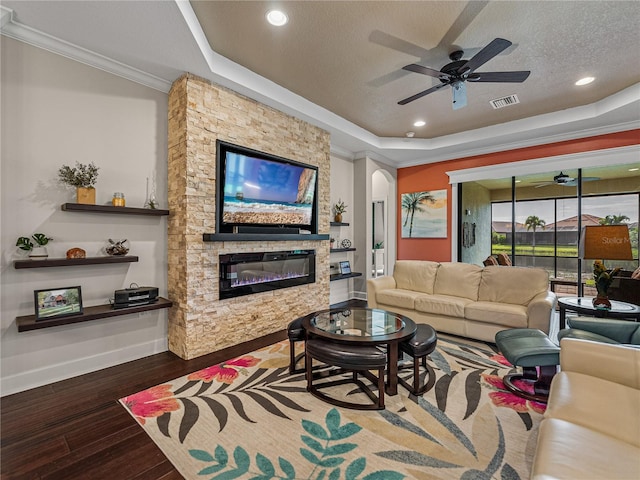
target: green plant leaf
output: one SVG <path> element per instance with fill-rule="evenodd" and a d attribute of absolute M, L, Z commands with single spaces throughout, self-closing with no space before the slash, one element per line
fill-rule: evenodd
<path fill-rule="evenodd" d="M 216 460 L 215 458 L 211 456 L 211 454 L 206 451 L 197 449 L 191 449 L 187 451 L 189 452 L 189 454 L 194 458 L 201 461 L 207 462 L 211 462 Z"/>
<path fill-rule="evenodd" d="M 340 421 L 341 419 L 339 411 L 335 408 L 328 411 L 325 418 L 325 422 L 327 427 L 329 431 L 332 436 L 336 432 L 340 426 Z"/>
<path fill-rule="evenodd" d="M 387 470 L 380 470 L 382 471 L 377 471 L 367 475 L 362 480 L 402 480 L 406 476 L 398 472 Z"/>
<path fill-rule="evenodd" d="M 331 456 L 340 455 L 351 451 L 358 447 L 358 445 L 354 443 L 345 443 L 336 445 L 326 448 L 324 452 L 325 456 Z"/>
<path fill-rule="evenodd" d="M 301 447 L 300 452 L 303 457 L 310 462 L 315 465 L 319 465 L 320 464 L 320 460 L 314 453 L 309 450 L 302 448 Z"/>
<path fill-rule="evenodd" d="M 215 459 L 219 464 L 224 465 L 226 466 L 228 462 L 228 455 L 225 449 L 220 445 L 218 445 L 215 450 Z"/>
<path fill-rule="evenodd" d="M 309 447 L 314 450 L 320 453 L 324 453 L 325 452 L 325 448 L 324 447 L 321 443 L 310 437 L 302 434 L 301 438 L 304 443 Z"/>
<path fill-rule="evenodd" d="M 244 472 L 248 471 L 250 464 L 250 457 L 248 453 L 241 447 L 239 446 L 235 448 L 233 456 L 234 456 L 234 460 L 239 469 L 244 469 Z"/>
<path fill-rule="evenodd" d="M 295 470 L 292 464 L 288 461 L 281 457 L 279 457 L 278 462 L 279 460 L 279 465 L 282 471 L 285 473 L 287 480 L 291 480 L 295 479 Z"/>
<path fill-rule="evenodd" d="M 275 469 L 271 461 L 266 457 L 259 453 L 256 456 L 256 464 L 260 471 L 269 476 L 269 479 L 275 475 Z"/>
<path fill-rule="evenodd" d="M 355 460 L 349 464 L 345 472 L 345 480 L 355 480 L 364 470 L 366 466 L 366 458 L 362 457 Z"/>
<path fill-rule="evenodd" d="M 325 429 L 320 425 L 318 423 L 312 422 L 308 420 L 302 420 L 302 425 L 303 429 L 313 436 L 322 440 L 329 440 L 329 435 Z"/>
<path fill-rule="evenodd" d="M 342 464 L 345 460 L 345 459 L 337 457 L 333 457 L 335 458 L 328 458 L 320 461 L 319 465 L 326 468 L 332 468 Z"/>
<path fill-rule="evenodd" d="M 237 468 L 219 474 L 212 478 L 212 480 L 232 480 L 240 477 L 247 473 L 249 469 L 250 465 L 250 458 L 247 452 L 241 446 L 237 446 L 233 453 L 234 460 Z M 227 452 L 224 452 L 225 457 Z"/>
<path fill-rule="evenodd" d="M 332 435 L 330 439 L 333 440 L 341 440 L 349 437 L 359 432 L 363 428 L 358 425 L 354 423 L 348 423 L 338 428 Z"/>
<path fill-rule="evenodd" d="M 339 468 L 337 468 L 331 472 L 328 478 L 328 480 L 339 480 L 340 478 L 341 469 Z"/>
<path fill-rule="evenodd" d="M 326 470 L 322 470 L 315 480 L 324 480 L 324 479 L 326 475 Z"/>

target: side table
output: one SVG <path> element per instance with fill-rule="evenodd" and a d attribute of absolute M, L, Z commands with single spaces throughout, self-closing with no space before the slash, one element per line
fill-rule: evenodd
<path fill-rule="evenodd" d="M 611 300 L 612 309 L 605 309 L 595 308 L 592 303 L 593 297 L 562 297 L 558 299 L 559 311 L 559 327 L 561 330 L 566 328 L 566 310 L 601 318 L 627 319 L 630 320 L 640 321 L 640 306 L 624 302 Z"/>

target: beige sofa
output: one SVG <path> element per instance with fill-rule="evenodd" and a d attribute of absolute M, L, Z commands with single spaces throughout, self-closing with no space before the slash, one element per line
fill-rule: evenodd
<path fill-rule="evenodd" d="M 549 333 L 551 313 L 555 307 L 556 297 L 549 289 L 548 273 L 544 269 L 532 268 L 493 266 L 481 267 L 474 264 L 409 260 L 400 260 L 395 263 L 393 275 L 369 279 L 367 283 L 367 300 L 370 308 L 379 308 L 404 314 L 416 322 L 429 324 L 438 331 L 459 335 L 485 341 L 494 342 L 496 333 L 507 328 L 534 328 Z"/>
<path fill-rule="evenodd" d="M 561 341 L 561 371 L 553 377 L 547 409 L 540 425 L 532 471 L 531 480 L 568 479 L 640 479 L 640 349 L 622 345 L 607 344 L 564 337 Z"/>

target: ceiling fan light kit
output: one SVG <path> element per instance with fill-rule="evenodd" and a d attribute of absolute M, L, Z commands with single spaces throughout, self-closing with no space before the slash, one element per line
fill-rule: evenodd
<path fill-rule="evenodd" d="M 411 64 L 403 67 L 404 70 L 429 76 L 439 79 L 441 84 L 437 85 L 398 102 L 399 105 L 405 105 L 442 88 L 448 85 L 452 87 L 453 101 L 453 109 L 459 109 L 467 105 L 465 82 L 522 83 L 529 77 L 531 71 L 481 72 L 476 72 L 477 69 L 512 45 L 510 41 L 500 38 L 496 38 L 470 59 L 466 60 L 462 59 L 463 50 L 457 50 L 448 55 L 452 62 L 446 65 L 439 71 L 416 64 Z"/>

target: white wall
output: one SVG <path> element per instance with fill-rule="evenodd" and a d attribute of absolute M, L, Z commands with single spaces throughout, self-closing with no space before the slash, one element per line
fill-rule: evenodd
<path fill-rule="evenodd" d="M 62 203 L 75 201 L 75 195 L 57 182 L 57 171 L 60 165 L 93 162 L 100 167 L 96 204 L 109 203 L 114 191 L 125 192 L 127 206 L 144 206 L 146 178 L 155 175 L 160 208 L 166 208 L 167 145 L 167 95 L 37 48 L 2 37 L 1 130 L 1 288 L 0 292 L 1 326 L 1 394 L 5 395 L 166 350 L 167 311 L 163 310 L 19 333 L 15 323 L 15 316 L 34 314 L 33 289 L 81 285 L 85 306 L 105 304 L 115 290 L 132 284 L 159 286 L 161 296 L 167 293 L 167 217 L 154 217 L 62 212 L 59 207 Z M 15 247 L 16 238 L 42 232 L 55 239 L 48 246 L 50 257 L 64 257 L 67 249 L 78 246 L 86 250 L 88 256 L 101 255 L 108 238 L 128 238 L 131 245 L 131 254 L 139 256 L 139 263 L 15 270 L 12 263 L 23 253 Z"/>
<path fill-rule="evenodd" d="M 343 216 L 343 222 L 350 223 L 350 226 L 330 227 L 330 234 L 341 241 L 346 238 L 355 244 L 354 239 L 354 225 L 362 225 L 362 219 L 356 219 L 354 212 L 354 194 L 353 190 L 354 176 L 353 162 L 331 154 L 331 172 L 330 176 L 331 220 L 333 220 L 333 206 L 340 199 L 346 203 L 348 209 Z M 330 304 L 342 302 L 353 298 L 353 279 L 332 281 L 330 287 Z M 353 271 L 356 271 L 353 252 L 339 252 L 331 254 L 330 262 L 335 265 L 340 261 L 349 260 Z M 334 248 L 339 248 L 337 244 Z"/>

